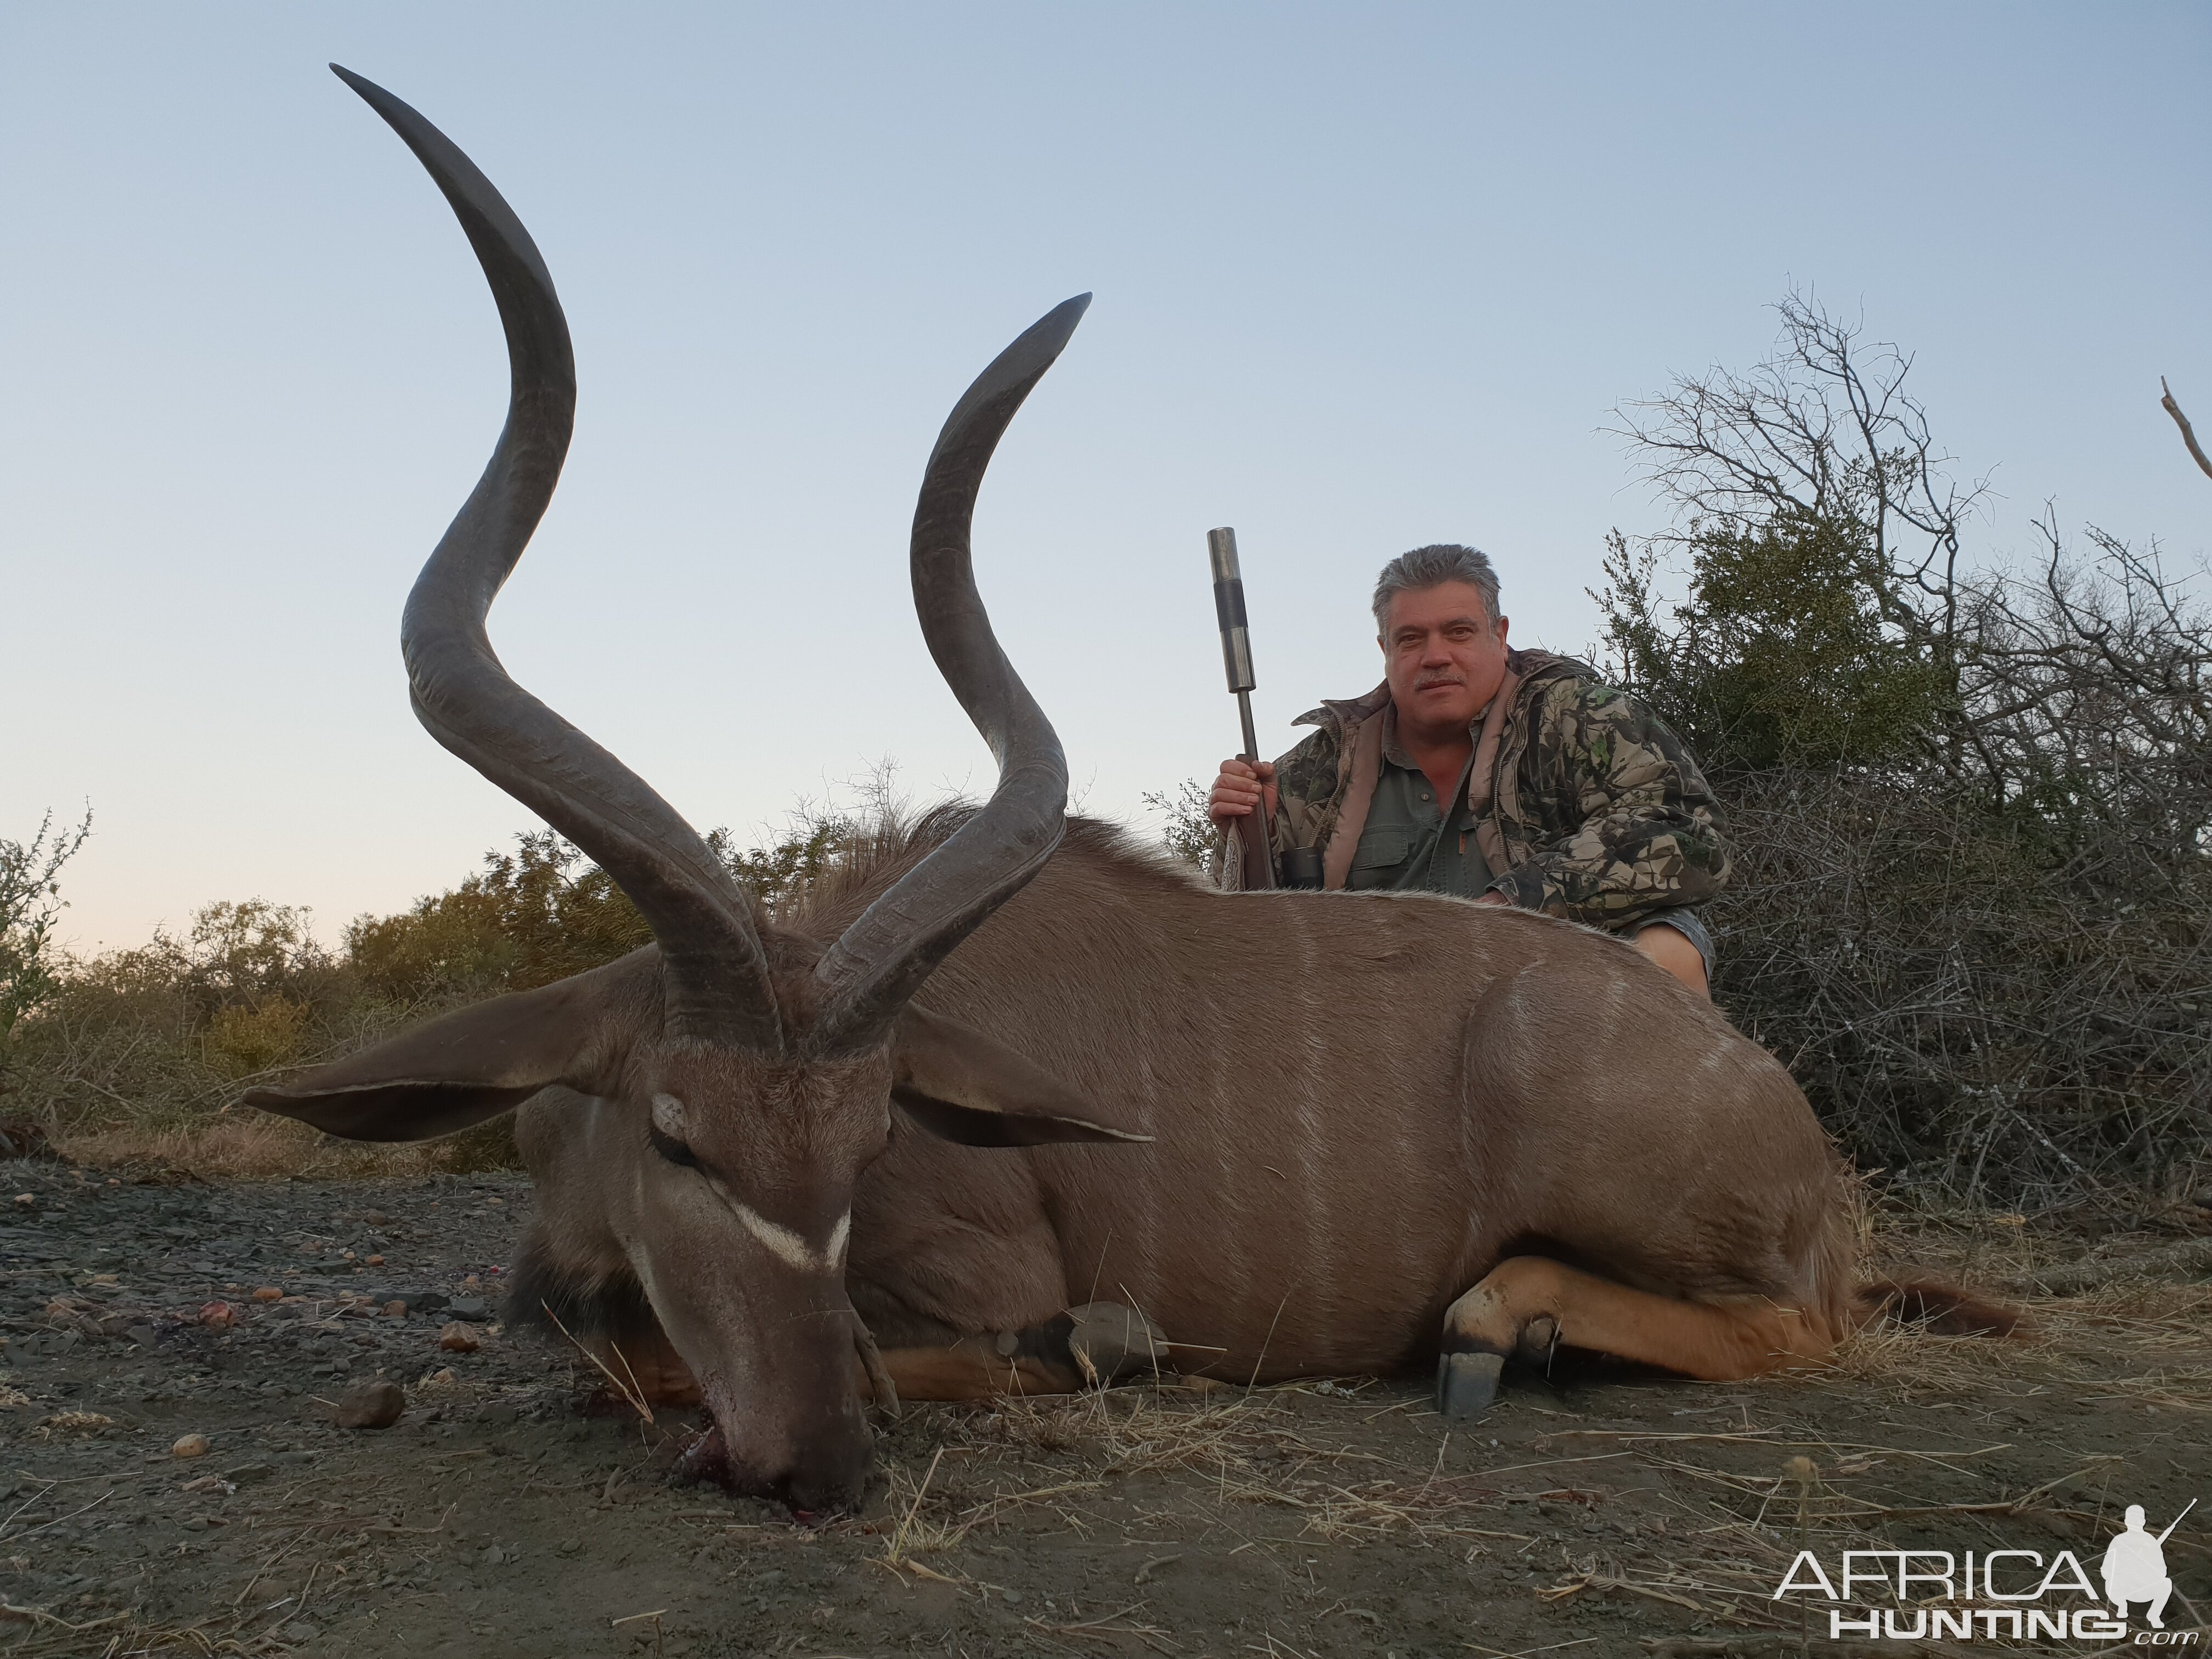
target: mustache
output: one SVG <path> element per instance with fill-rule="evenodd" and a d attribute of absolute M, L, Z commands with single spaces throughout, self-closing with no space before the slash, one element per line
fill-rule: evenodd
<path fill-rule="evenodd" d="M 1442 686 L 1462 686 L 1467 683 L 1463 676 L 1451 674 L 1425 676 L 1416 680 L 1413 689 L 1417 690 Z"/>

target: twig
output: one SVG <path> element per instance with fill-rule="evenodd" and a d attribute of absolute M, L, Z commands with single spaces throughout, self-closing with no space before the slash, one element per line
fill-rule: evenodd
<path fill-rule="evenodd" d="M 1279 1304 L 1260 1349 L 1250 1376 L 1248 1381 L 1246 1392 L 1248 1395 L 1256 1382 L 1257 1376 L 1264 1363 L 1265 1355 L 1283 1309 L 1286 1305 L 1289 1293 L 1287 1290 Z"/>
<path fill-rule="evenodd" d="M 2212 459 L 2209 459 L 2195 437 L 2190 423 L 2167 387 L 2165 378 L 2161 376 L 2162 406 L 2179 426 L 2187 448 L 2200 467 L 2209 476 L 2212 476 Z"/>
<path fill-rule="evenodd" d="M 583 1344 L 569 1332 L 546 1303 L 541 1299 L 541 1308 L 558 1331 L 605 1376 L 609 1382 L 639 1414 L 645 1423 L 653 1425 L 656 1420 L 641 1389 L 636 1387 L 633 1371 L 628 1384 L 619 1378 Z M 626 1372 L 630 1371 L 629 1363 L 611 1340 L 609 1346 L 623 1362 Z"/>

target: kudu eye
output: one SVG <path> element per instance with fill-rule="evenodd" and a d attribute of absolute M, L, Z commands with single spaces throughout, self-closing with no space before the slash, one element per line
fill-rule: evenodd
<path fill-rule="evenodd" d="M 696 1168 L 699 1164 L 686 1139 L 687 1118 L 684 1103 L 678 1097 L 665 1093 L 657 1093 L 652 1097 L 648 1142 L 658 1155 L 679 1167 Z"/>
<path fill-rule="evenodd" d="M 698 1168 L 698 1159 L 688 1144 L 663 1133 L 656 1124 L 648 1127 L 648 1142 L 654 1152 L 669 1163 L 684 1168 Z"/>

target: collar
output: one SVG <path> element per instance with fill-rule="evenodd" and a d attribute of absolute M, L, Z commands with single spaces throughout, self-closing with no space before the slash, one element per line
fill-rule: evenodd
<path fill-rule="evenodd" d="M 1398 736 L 1398 719 L 1395 702 L 1386 701 L 1382 712 L 1381 757 L 1384 763 L 1412 772 L 1420 769 L 1403 749 Z M 1471 744 L 1479 742 L 1483 722 L 1490 708 L 1487 702 L 1472 719 L 1468 729 Z"/>

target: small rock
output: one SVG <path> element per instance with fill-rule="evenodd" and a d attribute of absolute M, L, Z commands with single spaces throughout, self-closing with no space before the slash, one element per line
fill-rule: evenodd
<path fill-rule="evenodd" d="M 453 1300 L 447 1310 L 453 1318 L 459 1320 L 482 1320 L 489 1312 L 488 1305 L 483 1298 L 477 1297 L 465 1297 Z"/>
<path fill-rule="evenodd" d="M 495 1401 L 483 1406 L 479 1413 L 480 1419 L 488 1424 L 501 1426 L 511 1425 L 518 1420 L 520 1411 L 516 1404 L 509 1401 Z"/>
<path fill-rule="evenodd" d="M 367 1265 L 374 1267 L 385 1265 L 385 1257 L 380 1254 L 372 1254 L 365 1258 Z"/>
<path fill-rule="evenodd" d="M 455 1320 L 446 1324 L 440 1333 L 439 1346 L 441 1350 L 464 1353 L 477 1352 L 481 1345 L 475 1331 L 466 1324 Z"/>
<path fill-rule="evenodd" d="M 393 1317 L 404 1317 L 408 1312 L 408 1305 L 405 1301 L 395 1298 L 384 1303 L 381 1311 L 384 1316 Z"/>
<path fill-rule="evenodd" d="M 284 1293 L 279 1287 L 264 1285 L 255 1289 L 252 1293 L 252 1300 L 262 1303 L 274 1303 L 281 1300 Z"/>
<path fill-rule="evenodd" d="M 27 1209 L 35 1207 L 36 1199 L 34 1194 L 27 1193 L 15 1194 L 13 1201 L 17 1207 Z"/>
<path fill-rule="evenodd" d="M 234 1486 L 249 1485 L 270 1479 L 275 1473 L 273 1467 L 267 1462 L 252 1462 L 225 1472 L 222 1478 Z"/>
<path fill-rule="evenodd" d="M 208 1328 L 219 1331 L 230 1329 L 235 1322 L 235 1311 L 228 1301 L 219 1299 L 205 1304 L 198 1313 L 199 1322 Z"/>
<path fill-rule="evenodd" d="M 383 1378 L 356 1384 L 343 1392 L 336 1408 L 335 1420 L 339 1426 L 352 1429 L 384 1429 L 397 1422 L 406 1408 L 405 1395 L 398 1385 Z"/>
<path fill-rule="evenodd" d="M 291 1640 L 305 1642 L 313 1640 L 319 1633 L 319 1627 L 311 1623 L 295 1620 L 284 1627 L 284 1635 Z"/>
<path fill-rule="evenodd" d="M 181 1458 L 195 1458 L 206 1455 L 211 1448 L 211 1442 L 204 1433 L 192 1432 L 179 1437 L 171 1447 L 172 1455 Z"/>
<path fill-rule="evenodd" d="M 222 1476 L 210 1474 L 183 1484 L 179 1490 L 185 1493 L 196 1494 L 210 1492 L 228 1494 L 234 1489 Z"/>
<path fill-rule="evenodd" d="M 157 1342 L 157 1334 L 152 1327 L 141 1324 L 130 1327 L 125 1334 L 130 1340 L 140 1346 L 149 1348 L 155 1346 Z"/>

